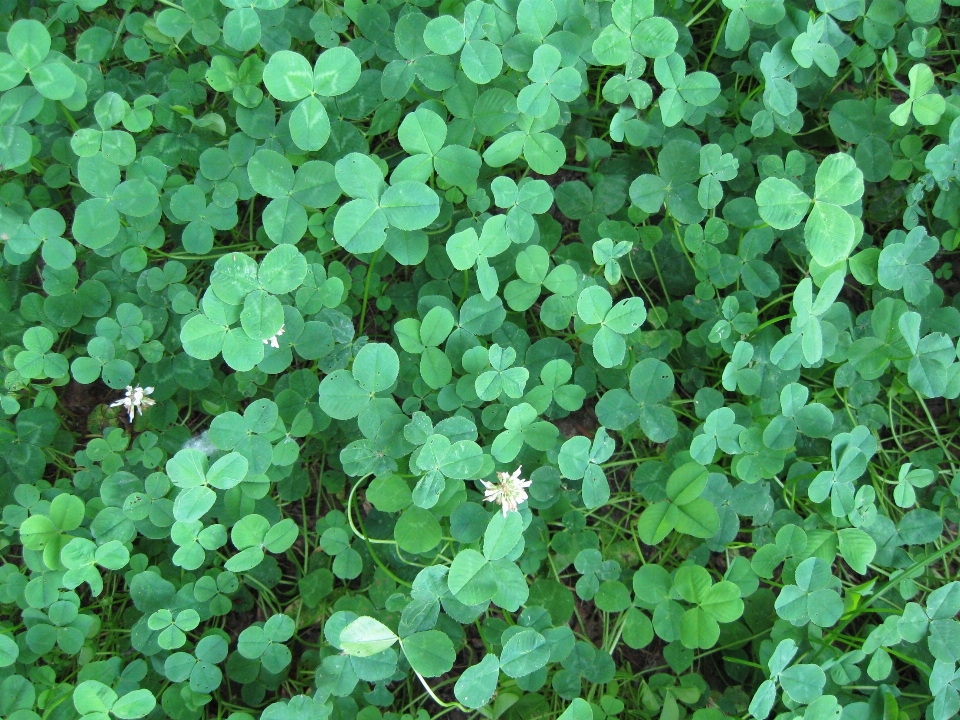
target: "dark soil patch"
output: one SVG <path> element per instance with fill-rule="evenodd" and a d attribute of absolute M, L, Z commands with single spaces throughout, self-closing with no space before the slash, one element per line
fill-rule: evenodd
<path fill-rule="evenodd" d="M 578 617 L 582 619 L 581 631 L 597 648 L 602 647 L 603 643 L 603 624 L 599 617 L 593 602 L 580 601 L 578 597 L 575 601 L 577 609 Z"/>
<path fill-rule="evenodd" d="M 634 673 L 641 673 L 648 672 L 655 668 L 660 668 L 667 664 L 663 654 L 664 643 L 659 638 L 655 638 L 651 644 L 641 649 L 633 649 L 620 642 L 614 652 L 618 667 L 627 664 Z"/>
<path fill-rule="evenodd" d="M 594 438 L 596 431 L 599 427 L 599 423 L 596 417 L 593 405 L 588 403 L 583 406 L 580 410 L 576 411 L 565 417 L 552 421 L 560 431 L 563 436 L 568 439 L 578 435 L 582 435 L 592 439 Z"/>
<path fill-rule="evenodd" d="M 108 403 L 122 396 L 112 397 L 118 393 L 108 387 L 99 379 L 93 383 L 86 385 L 72 380 L 65 386 L 59 397 L 60 404 L 66 412 L 66 419 L 71 430 L 82 435 L 88 433 L 87 420 L 97 406 Z"/>

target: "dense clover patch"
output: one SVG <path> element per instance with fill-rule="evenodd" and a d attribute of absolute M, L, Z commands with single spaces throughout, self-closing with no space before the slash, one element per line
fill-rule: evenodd
<path fill-rule="evenodd" d="M 958 357 L 960 301 L 951 260 L 960 242 L 960 103 L 957 0 L 343 0 L 0 0 L 0 328 L 5 382 L 0 390 L 0 715 L 11 720 L 253 720 L 425 720 L 429 717 L 692 720 L 952 720 L 960 711 Z"/>

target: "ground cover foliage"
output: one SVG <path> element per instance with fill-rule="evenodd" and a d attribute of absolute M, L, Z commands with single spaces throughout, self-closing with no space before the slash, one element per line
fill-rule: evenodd
<path fill-rule="evenodd" d="M 960 239 L 960 108 L 956 0 L 519 0 L 332 2 L 325 0 L 0 0 L 0 238 L 3 247 L 0 604 L 0 715 L 11 720 L 276 719 L 549 718 L 948 720 L 960 711 L 960 587 L 957 560 L 960 301 L 950 262 Z M 529 496 L 515 511 L 484 500 L 485 485 L 520 468 Z"/>

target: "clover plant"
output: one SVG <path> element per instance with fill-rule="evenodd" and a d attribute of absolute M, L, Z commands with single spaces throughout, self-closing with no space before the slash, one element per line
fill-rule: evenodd
<path fill-rule="evenodd" d="M 960 441 L 960 293 L 952 273 L 960 240 L 960 16 L 953 0 L 0 0 L 0 364 L 0 716 L 13 720 L 415 720 L 438 718 L 601 720 L 950 720 L 960 714 Z"/>

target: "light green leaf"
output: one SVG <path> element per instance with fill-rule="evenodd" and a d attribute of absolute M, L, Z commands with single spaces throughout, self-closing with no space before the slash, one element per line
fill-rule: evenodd
<path fill-rule="evenodd" d="M 347 654 L 357 657 L 367 657 L 375 655 L 392 646 L 399 638 L 385 625 L 371 617 L 359 617 L 348 625 L 340 632 L 339 645 Z"/>
<path fill-rule="evenodd" d="M 780 230 L 787 230 L 797 226 L 802 220 L 810 206 L 810 197 L 788 180 L 777 178 L 767 178 L 760 183 L 756 193 L 756 199 L 760 216 L 763 220 L 773 227 Z"/>
<path fill-rule="evenodd" d="M 453 666 L 456 656 L 452 642 L 446 634 L 437 630 L 430 630 L 409 635 L 402 640 L 403 651 L 412 668 L 423 677 L 437 677 L 449 671 Z"/>

